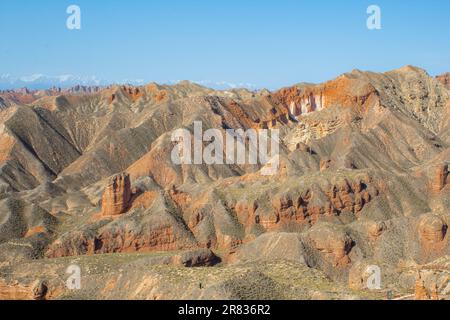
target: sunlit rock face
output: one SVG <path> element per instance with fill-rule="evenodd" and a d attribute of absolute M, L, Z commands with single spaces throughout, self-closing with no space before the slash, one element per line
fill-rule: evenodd
<path fill-rule="evenodd" d="M 127 174 L 121 174 L 113 177 L 110 182 L 106 188 L 102 198 L 102 214 L 105 216 L 110 216 L 119 215 L 127 211 L 130 205 L 131 195 L 131 187 L 130 176 Z"/>

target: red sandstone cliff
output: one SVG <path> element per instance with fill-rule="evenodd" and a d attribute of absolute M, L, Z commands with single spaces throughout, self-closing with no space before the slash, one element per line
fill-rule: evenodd
<path fill-rule="evenodd" d="M 129 207 L 131 199 L 131 187 L 130 176 L 127 174 L 120 174 L 113 177 L 109 184 L 106 188 L 102 198 L 102 215 L 106 216 L 110 216 L 119 215 L 126 212 Z"/>

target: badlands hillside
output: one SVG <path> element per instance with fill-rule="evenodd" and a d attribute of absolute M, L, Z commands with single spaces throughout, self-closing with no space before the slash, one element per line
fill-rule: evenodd
<path fill-rule="evenodd" d="M 0 299 L 383 299 L 387 297 L 407 299 L 448 299 L 450 292 L 450 182 L 448 167 L 450 160 L 450 74 L 433 78 L 420 68 L 408 66 L 385 73 L 353 71 L 323 84 L 298 84 L 275 92 L 246 90 L 216 91 L 188 82 L 173 85 L 115 86 L 104 88 L 75 87 L 69 90 L 51 89 L 44 91 L 15 90 L 0 92 Z M 173 131 L 182 127 L 192 131 L 194 121 L 202 121 L 204 129 L 280 129 L 280 168 L 274 176 L 262 175 L 262 165 L 175 165 L 171 160 Z M 66 287 L 67 267 L 78 265 L 81 271 L 81 288 L 73 290 Z M 367 287 L 374 266 L 380 270 L 381 282 L 379 288 Z"/>

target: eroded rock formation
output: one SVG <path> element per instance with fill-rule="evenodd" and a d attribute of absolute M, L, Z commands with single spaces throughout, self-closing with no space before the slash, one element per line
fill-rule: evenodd
<path fill-rule="evenodd" d="M 102 199 L 102 215 L 107 216 L 112 216 L 119 215 L 126 212 L 130 205 L 131 197 L 131 187 L 130 176 L 127 174 L 120 174 L 113 177 L 108 185 L 105 190 Z"/>
<path fill-rule="evenodd" d="M 343 267 L 348 265 L 351 261 L 348 255 L 352 249 L 353 241 L 349 235 L 342 231 L 326 225 L 313 228 L 309 234 L 309 237 L 312 242 L 314 248 L 323 254 L 328 261 L 332 263 L 332 265 L 336 267 L 340 266 Z"/>
<path fill-rule="evenodd" d="M 416 279 L 415 286 L 415 300 L 429 300 L 430 298 L 424 282 L 419 274 Z"/>
<path fill-rule="evenodd" d="M 352 213 L 358 216 L 364 207 L 380 194 L 376 187 L 369 187 L 367 182 L 359 180 L 349 182 L 346 178 L 340 182 L 324 190 L 319 189 L 307 190 L 302 194 L 294 197 L 288 194 L 274 198 L 272 202 L 276 215 L 276 219 L 275 223 L 288 221 L 307 222 L 313 224 L 317 222 L 320 217 L 325 217 L 338 216 L 344 212 Z M 264 219 L 261 224 L 270 229 L 272 223 L 268 222 L 264 224 Z"/>
<path fill-rule="evenodd" d="M 421 219 L 419 223 L 419 234 L 422 241 L 425 245 L 430 245 L 437 244 L 443 241 L 447 234 L 448 229 L 448 225 L 443 219 L 443 218 L 438 215 L 434 214 L 425 214 Z"/>
<path fill-rule="evenodd" d="M 450 182 L 448 178 L 449 173 L 448 168 L 448 164 L 443 164 L 436 167 L 435 172 L 431 185 L 432 192 L 437 194 L 438 193 L 446 187 Z"/>
<path fill-rule="evenodd" d="M 417 274 L 415 285 L 415 291 L 414 296 L 415 300 L 440 300 L 438 289 L 438 287 L 435 281 L 434 281 L 427 287 L 420 273 Z"/>
<path fill-rule="evenodd" d="M 5 283 L 0 280 L 0 300 L 44 300 L 47 298 L 48 290 L 48 286 L 47 282 L 38 280 L 33 283 L 29 285 L 20 284 L 18 281 L 16 281 L 10 284 Z"/>
<path fill-rule="evenodd" d="M 450 89 L 450 73 L 445 73 L 436 77 L 439 82 L 440 82 L 449 89 Z"/>

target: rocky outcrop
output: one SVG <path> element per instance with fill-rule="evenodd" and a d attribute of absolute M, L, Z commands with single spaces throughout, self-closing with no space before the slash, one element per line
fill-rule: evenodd
<path fill-rule="evenodd" d="M 32 300 L 33 296 L 30 288 L 23 286 L 18 283 L 10 284 L 4 283 L 4 282 L 0 280 L 0 300 Z"/>
<path fill-rule="evenodd" d="M 119 215 L 126 212 L 130 206 L 131 196 L 131 187 L 130 176 L 127 174 L 120 174 L 113 177 L 108 185 L 105 190 L 102 199 L 102 216 L 112 216 Z"/>
<path fill-rule="evenodd" d="M 112 216 L 100 217 L 94 216 L 92 220 L 79 228 L 65 233 L 54 241 L 48 248 L 45 256 L 49 258 L 56 258 L 68 256 L 120 253 L 167 251 L 172 251 L 185 249 L 198 248 L 197 242 L 183 220 L 174 210 L 172 203 L 168 201 L 168 196 L 162 192 L 145 192 L 140 194 L 145 198 L 136 197 L 135 201 L 136 207 L 127 214 Z"/>
<path fill-rule="evenodd" d="M 313 247 L 321 253 L 327 261 L 328 261 L 335 267 L 346 267 L 351 261 L 348 256 L 353 246 L 353 241 L 349 235 L 342 231 L 328 225 L 323 225 L 312 228 L 308 235 Z"/>
<path fill-rule="evenodd" d="M 189 206 L 192 201 L 192 199 L 190 195 L 177 189 L 175 186 L 171 186 L 173 187 L 169 190 L 169 194 L 171 198 L 175 203 L 179 209 L 183 211 Z"/>
<path fill-rule="evenodd" d="M 419 274 L 416 280 L 415 285 L 415 300 L 429 300 L 430 298 L 430 297 L 425 286 L 425 284 L 420 275 L 421 274 Z"/>
<path fill-rule="evenodd" d="M 331 159 L 321 159 L 320 162 L 320 171 L 325 171 L 331 167 L 332 161 Z"/>
<path fill-rule="evenodd" d="M 431 182 L 431 189 L 433 193 L 437 194 L 441 192 L 450 182 L 448 178 L 449 173 L 448 168 L 448 164 L 443 164 L 436 167 L 435 172 L 433 178 Z"/>
<path fill-rule="evenodd" d="M 126 229 L 126 226 L 117 228 L 105 228 L 101 230 L 96 240 L 97 245 L 96 252 L 101 253 L 126 252 L 167 251 L 177 250 L 181 247 L 176 230 L 172 225 L 168 224 L 164 225 L 153 227 L 149 226 L 147 232 L 139 230 L 133 231 Z"/>
<path fill-rule="evenodd" d="M 439 300 L 439 296 L 437 284 L 435 283 L 434 282 L 431 286 L 430 293 L 430 299 L 433 300 Z"/>
<path fill-rule="evenodd" d="M 98 241 L 95 236 L 92 232 L 85 232 L 77 230 L 69 233 L 53 242 L 49 247 L 45 253 L 45 257 L 50 258 L 57 258 L 64 257 L 68 256 L 89 255 L 95 254 L 98 249 Z"/>
<path fill-rule="evenodd" d="M 33 290 L 33 299 L 36 300 L 45 300 L 48 292 L 48 284 L 44 281 L 38 281 L 34 287 Z"/>
<path fill-rule="evenodd" d="M 39 280 L 30 285 L 24 285 L 16 281 L 10 284 L 6 283 L 0 279 L 0 300 L 44 300 L 47 298 L 48 290 L 48 284 L 44 281 Z"/>
<path fill-rule="evenodd" d="M 375 222 L 377 221 L 370 221 L 366 223 L 368 235 L 369 235 L 369 239 L 373 241 L 377 240 L 383 233 L 385 230 L 386 232 L 387 227 L 385 222 L 381 221 Z"/>
<path fill-rule="evenodd" d="M 424 245 L 434 245 L 439 243 L 443 241 L 447 234 L 448 226 L 446 222 L 439 216 L 435 214 L 430 213 L 423 216 L 420 221 L 418 226 L 419 234 L 421 240 Z"/>
<path fill-rule="evenodd" d="M 445 73 L 443 74 L 438 76 L 435 78 L 450 90 L 450 73 Z"/>
<path fill-rule="evenodd" d="M 317 86 L 301 85 L 292 87 L 284 88 L 268 96 L 270 103 L 276 106 L 264 117 L 261 123 L 261 128 L 270 128 L 276 126 L 277 123 L 284 124 L 291 122 L 297 122 L 299 116 L 304 116 L 312 112 L 318 111 L 335 106 L 339 106 L 360 111 L 365 110 L 372 105 L 379 101 L 379 95 L 374 86 L 366 79 L 356 79 L 353 72 L 350 74 L 346 74 L 338 78 Z"/>
<path fill-rule="evenodd" d="M 358 218 L 364 207 L 380 194 L 377 187 L 369 186 L 369 180 L 350 180 L 344 179 L 339 182 L 324 190 L 316 188 L 307 190 L 300 195 L 294 196 L 291 194 L 283 194 L 275 197 L 272 202 L 276 217 L 275 221 L 266 221 L 261 217 L 261 222 L 268 230 L 273 229 L 273 224 L 291 221 L 295 222 L 315 224 L 321 217 L 327 217 L 338 216 L 345 212 L 352 213 Z"/>
<path fill-rule="evenodd" d="M 186 267 L 197 267 L 204 266 L 202 267 L 212 266 L 220 262 L 220 258 L 214 254 L 211 250 L 207 249 L 200 249 L 198 250 L 188 251 L 178 255 L 174 256 L 173 261 L 174 265 L 180 265 Z"/>
<path fill-rule="evenodd" d="M 181 224 L 168 214 L 162 215 L 155 213 L 154 215 L 138 216 L 131 217 L 123 221 L 117 219 L 96 231 L 90 230 L 88 225 L 87 230 L 75 231 L 68 233 L 50 245 L 46 253 L 46 257 L 51 258 L 57 258 L 70 256 L 117 253 L 150 252 L 163 251 L 172 251 L 197 247 L 196 243 L 189 231 Z"/>
<path fill-rule="evenodd" d="M 437 285 L 434 281 L 430 284 L 428 288 L 427 287 L 420 273 L 417 274 L 415 285 L 414 296 L 415 300 L 439 300 L 439 294 Z"/>

